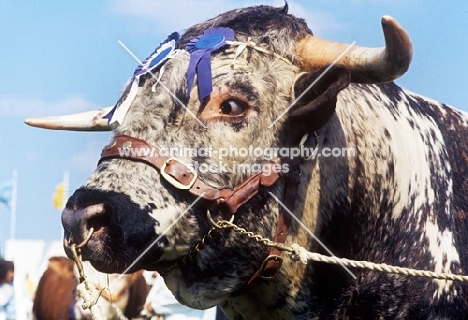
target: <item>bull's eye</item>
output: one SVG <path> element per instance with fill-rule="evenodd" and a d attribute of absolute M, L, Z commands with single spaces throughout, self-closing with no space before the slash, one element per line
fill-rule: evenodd
<path fill-rule="evenodd" d="M 244 103 L 234 100 L 226 100 L 221 104 L 220 108 L 220 112 L 223 114 L 232 116 L 236 116 L 240 115 L 245 111 L 246 107 Z"/>

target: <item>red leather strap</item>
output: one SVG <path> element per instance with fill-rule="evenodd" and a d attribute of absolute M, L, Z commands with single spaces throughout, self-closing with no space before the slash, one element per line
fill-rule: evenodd
<path fill-rule="evenodd" d="M 270 247 L 269 254 L 262 264 L 259 270 L 252 276 L 248 282 L 247 287 L 251 287 L 258 278 L 266 279 L 270 279 L 276 276 L 281 265 L 282 261 L 280 250 L 274 247 Z M 300 171 L 299 167 L 295 167 L 288 175 L 285 184 L 283 205 L 291 211 L 293 211 L 295 206 L 295 201 L 300 180 Z M 283 244 L 285 241 L 292 222 L 292 216 L 280 205 L 276 230 L 273 240 L 274 242 Z"/>
<path fill-rule="evenodd" d="M 100 162 L 110 159 L 117 158 L 121 158 L 144 162 L 160 170 L 161 174 L 172 184 L 177 183 L 184 186 L 188 186 L 187 191 L 196 196 L 202 196 L 209 209 L 217 206 L 221 206 L 223 210 L 228 213 L 233 214 L 244 204 L 257 194 L 261 186 L 268 187 L 275 183 L 280 177 L 278 170 L 274 170 L 274 166 L 281 165 L 281 159 L 277 158 L 264 166 L 264 170 L 251 176 L 241 184 L 232 189 L 216 189 L 206 184 L 191 170 L 181 160 L 164 156 L 160 149 L 148 144 L 143 140 L 125 135 L 117 135 L 111 143 L 103 148 L 101 156 Z"/>

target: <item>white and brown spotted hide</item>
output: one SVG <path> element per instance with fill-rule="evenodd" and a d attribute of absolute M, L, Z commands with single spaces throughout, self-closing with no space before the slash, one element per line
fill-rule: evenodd
<path fill-rule="evenodd" d="M 304 21 L 287 13 L 287 6 L 282 9 L 260 6 L 231 11 L 187 29 L 177 44 L 178 51 L 159 68 L 139 80 L 136 96 L 121 123 L 113 124 L 113 137 L 127 135 L 159 148 L 182 148 L 219 150 L 223 148 L 296 148 L 307 134 L 305 146 L 317 149 L 319 156 L 299 162 L 300 174 L 291 211 L 304 225 L 292 222 L 285 241 L 286 246 L 297 243 L 307 249 L 330 255 L 315 239 L 313 235 L 338 257 L 433 271 L 468 275 L 468 114 L 402 89 L 392 82 L 408 68 L 412 50 L 406 32 L 388 16 L 382 20 L 388 50 L 378 52 L 357 47 L 353 54 L 373 52 L 372 58 L 360 65 L 352 65 L 346 57 L 333 66 L 313 54 L 321 51 L 323 43 L 296 47 L 314 36 Z M 95 171 L 69 199 L 62 216 L 66 241 L 83 244 L 82 255 L 98 270 L 111 273 L 143 269 L 159 271 L 177 299 L 189 307 L 206 309 L 219 304 L 230 319 L 468 319 L 468 284 L 404 276 L 350 268 L 351 274 L 339 265 L 310 262 L 307 266 L 290 259 L 289 253 L 282 252 L 283 263 L 274 279 L 252 278 L 270 252 L 263 243 L 230 228 L 213 230 L 207 216 L 207 208 L 215 222 L 233 217 L 222 206 L 212 205 L 177 185 L 169 172 L 161 176 L 161 168 L 143 161 L 115 156 L 101 159 Z M 284 172 L 274 184 L 262 184 L 252 198 L 240 205 L 233 218 L 238 227 L 267 238 L 274 238 L 282 206 L 270 194 L 284 202 L 289 172 Z M 206 99 L 201 99 L 196 79 L 189 93 L 187 87 L 187 71 L 192 58 L 185 46 L 212 27 L 232 28 L 235 41 L 212 53 L 210 58 L 212 91 Z M 199 180 L 211 190 L 233 189 L 251 177 L 251 173 L 234 169 L 240 164 L 250 166 L 269 163 L 270 159 L 249 154 L 245 156 L 234 153 L 220 157 L 219 153 L 196 155 L 188 153 L 176 156 L 183 163 L 215 166 L 223 162 L 225 170 L 217 172 L 197 172 Z M 323 150 L 354 150 L 341 156 L 324 156 Z M 395 73 L 374 69 L 382 66 L 395 69 Z M 380 63 L 380 57 L 399 60 Z M 112 142 L 104 150 L 113 148 Z"/>

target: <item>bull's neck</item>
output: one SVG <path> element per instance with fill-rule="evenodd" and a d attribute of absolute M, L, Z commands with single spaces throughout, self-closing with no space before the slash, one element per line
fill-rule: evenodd
<path fill-rule="evenodd" d="M 228 298 L 222 305 L 223 310 L 230 319 L 252 319 L 257 320 L 270 319 L 274 320 L 287 319 L 293 319 L 299 314 L 305 318 L 314 320 L 317 315 L 317 308 L 308 308 L 304 311 L 302 301 L 307 301 L 311 303 L 316 300 L 310 288 L 311 282 L 311 278 L 303 275 L 307 267 L 297 262 L 285 261 L 280 273 L 275 279 L 262 281 L 256 287 L 242 295 Z"/>
<path fill-rule="evenodd" d="M 268 319 L 277 319 L 268 312 L 265 304 L 260 300 L 258 294 L 254 296 L 253 292 L 250 292 L 240 296 L 232 297 L 226 300 L 222 307 L 226 315 L 231 319 L 251 319 L 255 320 Z"/>

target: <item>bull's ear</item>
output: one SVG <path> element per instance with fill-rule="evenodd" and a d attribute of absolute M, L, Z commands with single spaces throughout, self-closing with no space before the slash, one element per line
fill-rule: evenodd
<path fill-rule="evenodd" d="M 333 114 L 335 110 L 338 93 L 349 85 L 351 78 L 349 71 L 344 67 L 340 65 L 335 65 L 331 67 L 324 67 L 317 70 L 312 73 L 305 73 L 298 78 L 294 85 L 294 90 L 296 101 L 295 105 L 291 108 L 290 115 L 293 119 L 300 116 L 302 121 L 306 121 L 309 128 L 316 130 L 323 126 Z"/>

